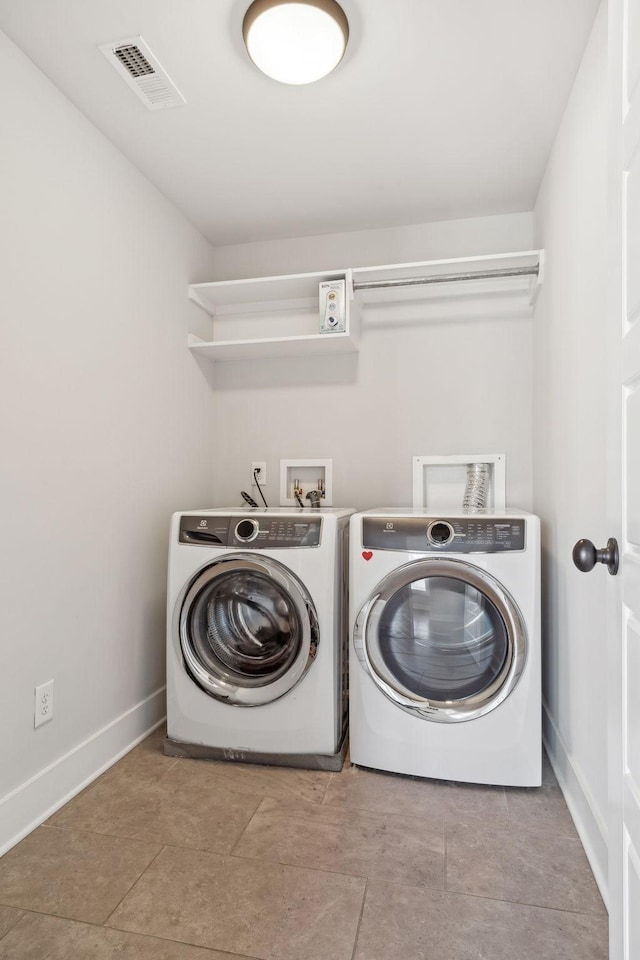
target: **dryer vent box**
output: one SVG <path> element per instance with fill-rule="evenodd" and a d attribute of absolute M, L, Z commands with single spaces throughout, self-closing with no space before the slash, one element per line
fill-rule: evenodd
<path fill-rule="evenodd" d="M 467 479 L 467 468 L 473 464 L 487 464 L 489 471 L 489 484 L 487 510 L 504 510 L 506 506 L 506 454 L 463 454 L 452 456 L 413 456 L 413 509 L 448 510 L 462 511 Z"/>

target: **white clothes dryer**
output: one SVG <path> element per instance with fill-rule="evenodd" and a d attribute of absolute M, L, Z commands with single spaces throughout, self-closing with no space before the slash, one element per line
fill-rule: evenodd
<path fill-rule="evenodd" d="M 167 735 L 164 752 L 176 756 L 202 757 L 340 770 L 344 758 L 347 720 L 347 596 L 349 509 L 259 509 L 200 510 L 174 514 L 171 524 L 168 583 L 167 651 Z"/>
<path fill-rule="evenodd" d="M 353 764 L 423 777 L 498 785 L 537 786 L 541 783 L 540 519 L 528 513 L 511 510 L 499 513 L 431 515 L 427 510 L 378 509 L 355 515 L 351 518 L 350 574 L 352 635 L 350 645 L 350 753 Z"/>

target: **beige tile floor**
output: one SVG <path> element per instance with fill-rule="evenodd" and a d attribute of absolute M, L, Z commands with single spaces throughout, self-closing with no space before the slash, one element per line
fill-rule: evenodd
<path fill-rule="evenodd" d="M 604 907 L 559 788 L 547 764 L 542 788 L 534 790 L 491 788 L 421 780 L 363 770 L 347 764 L 339 774 L 167 758 L 162 753 L 163 730 L 156 732 L 0 860 L 0 959 L 9 960 L 231 960 L 235 957 L 289 960 L 607 960 L 607 920 Z"/>

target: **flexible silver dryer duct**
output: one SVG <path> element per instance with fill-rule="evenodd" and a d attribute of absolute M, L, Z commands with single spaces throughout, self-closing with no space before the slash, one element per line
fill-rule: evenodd
<path fill-rule="evenodd" d="M 490 475 L 490 465 L 486 463 L 470 463 L 467 468 L 467 480 L 463 500 L 463 509 L 465 513 L 471 513 L 483 511 L 487 508 L 489 491 Z"/>

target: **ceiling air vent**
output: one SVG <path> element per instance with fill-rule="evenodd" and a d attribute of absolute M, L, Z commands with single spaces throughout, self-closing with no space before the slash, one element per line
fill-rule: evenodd
<path fill-rule="evenodd" d="M 164 109 L 183 105 L 186 101 L 141 37 L 137 36 L 116 42 L 101 44 L 99 48 L 124 80 L 136 93 L 150 110 Z"/>

